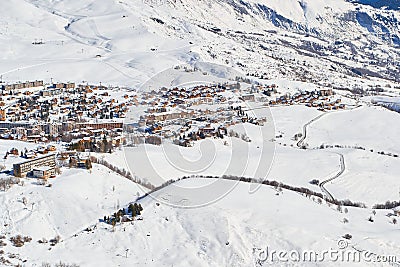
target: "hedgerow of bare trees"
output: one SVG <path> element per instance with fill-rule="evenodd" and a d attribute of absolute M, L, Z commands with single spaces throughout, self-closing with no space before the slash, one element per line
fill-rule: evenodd
<path fill-rule="evenodd" d="M 75 264 L 68 264 L 60 261 L 60 262 L 53 265 L 52 265 L 49 263 L 43 262 L 41 266 L 42 267 L 53 267 L 51 266 L 58 267 L 79 267 L 79 265 Z"/>
<path fill-rule="evenodd" d="M 250 183 L 259 183 L 277 188 L 284 189 L 292 191 L 297 192 L 307 197 L 316 197 L 326 201 L 328 203 L 336 205 L 341 208 L 343 206 L 349 206 L 362 208 L 366 208 L 366 204 L 358 202 L 354 202 L 348 199 L 344 200 L 331 199 L 325 198 L 323 194 L 318 192 L 313 191 L 307 188 L 301 187 L 296 187 L 284 184 L 280 182 L 275 181 L 263 180 L 261 181 L 257 179 L 252 178 L 240 177 L 229 175 L 223 175 L 222 179 L 238 181 Z M 167 186 L 180 180 L 182 180 L 196 177 L 199 178 L 205 178 L 218 179 L 222 177 L 215 176 L 205 176 L 199 175 L 201 176 L 196 176 L 188 177 L 190 176 L 185 176 L 176 180 L 170 180 L 157 187 L 153 187 L 153 189 L 140 198 L 140 199 Z"/>
<path fill-rule="evenodd" d="M 99 159 L 91 155 L 90 160 L 92 163 L 96 163 L 102 165 L 106 167 L 112 171 L 117 173 L 122 176 L 150 190 L 154 188 L 155 187 L 151 184 L 147 182 L 143 181 L 136 176 L 134 176 L 127 170 L 126 169 L 117 167 L 108 162 L 103 159 Z"/>

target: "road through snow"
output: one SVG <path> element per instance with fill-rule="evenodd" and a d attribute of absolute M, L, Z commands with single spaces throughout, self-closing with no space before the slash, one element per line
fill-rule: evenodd
<path fill-rule="evenodd" d="M 332 181 L 337 178 L 341 176 L 345 170 L 345 163 L 343 154 L 337 153 L 340 157 L 340 171 L 334 176 L 320 183 L 319 186 L 321 190 L 326 196 L 326 197 L 331 200 L 335 200 L 332 194 L 325 188 L 325 184 Z M 297 142 L 297 146 L 300 148 L 306 149 L 305 145 L 304 147 L 304 142 L 307 137 L 307 127 L 313 123 L 321 118 L 328 113 L 322 113 L 308 122 L 303 126 L 303 133 L 301 139 Z"/>
<path fill-rule="evenodd" d="M 338 153 L 338 154 L 340 157 L 340 171 L 334 176 L 320 183 L 319 186 L 322 191 L 326 196 L 328 198 L 331 200 L 334 200 L 334 198 L 332 194 L 325 188 L 325 184 L 332 181 L 337 178 L 341 176 L 344 173 L 345 169 L 345 162 L 343 154 Z"/>

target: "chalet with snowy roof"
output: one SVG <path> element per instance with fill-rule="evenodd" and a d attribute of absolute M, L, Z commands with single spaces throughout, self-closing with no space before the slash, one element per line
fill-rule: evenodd
<path fill-rule="evenodd" d="M 244 100 L 242 101 L 245 101 L 255 102 L 255 95 L 253 94 L 245 94 L 240 97 Z"/>

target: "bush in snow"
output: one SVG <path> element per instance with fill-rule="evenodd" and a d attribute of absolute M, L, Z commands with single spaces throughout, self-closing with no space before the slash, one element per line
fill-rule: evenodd
<path fill-rule="evenodd" d="M 352 235 L 350 234 L 346 234 L 342 237 L 348 240 L 350 240 L 352 237 Z"/>
<path fill-rule="evenodd" d="M 16 235 L 18 236 L 11 237 L 10 240 L 16 248 L 17 247 L 21 247 L 26 243 L 31 241 L 33 239 L 30 237 L 26 236 L 24 237 L 20 235 Z"/>

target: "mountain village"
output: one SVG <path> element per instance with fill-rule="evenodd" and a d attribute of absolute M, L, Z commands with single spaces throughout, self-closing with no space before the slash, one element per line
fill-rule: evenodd
<path fill-rule="evenodd" d="M 301 91 L 292 95 L 288 93 L 280 93 L 277 85 L 253 85 L 237 82 L 218 84 L 200 85 L 187 88 L 181 87 L 163 88 L 146 92 L 137 92 L 131 89 L 107 86 L 69 83 L 54 83 L 46 84 L 41 80 L 21 83 L 5 83 L 1 85 L 0 120 L 0 138 L 8 140 L 18 140 L 38 144 L 37 149 L 19 151 L 11 146 L 4 159 L 10 156 L 19 156 L 25 159 L 14 165 L 14 175 L 19 178 L 28 176 L 40 178 L 56 177 L 56 168 L 68 165 L 64 162 L 74 162 L 74 166 L 86 167 L 87 156 L 79 158 L 79 152 L 89 152 L 111 153 L 124 144 L 132 145 L 145 144 L 159 145 L 168 140 L 176 145 L 190 147 L 195 141 L 208 138 L 240 137 L 247 142 L 251 142 L 250 137 L 227 130 L 232 125 L 246 123 L 262 126 L 269 121 L 264 118 L 253 117 L 251 103 L 258 103 L 265 106 L 294 105 L 303 105 L 323 111 L 345 109 L 346 105 L 341 103 L 341 98 L 334 95 L 333 89 L 314 91 Z M 127 114 L 135 114 L 136 121 L 126 120 Z M 124 126 L 127 134 L 123 136 Z"/>

